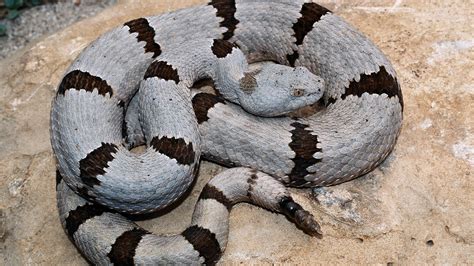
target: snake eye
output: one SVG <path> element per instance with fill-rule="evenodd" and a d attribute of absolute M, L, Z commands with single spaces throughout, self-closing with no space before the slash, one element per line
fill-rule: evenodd
<path fill-rule="evenodd" d="M 293 96 L 298 97 L 300 97 L 304 95 L 305 91 L 304 89 L 296 88 L 298 89 L 294 89 L 293 92 Z"/>

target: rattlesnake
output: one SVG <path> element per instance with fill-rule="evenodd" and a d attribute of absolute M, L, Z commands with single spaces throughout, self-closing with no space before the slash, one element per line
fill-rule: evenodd
<path fill-rule="evenodd" d="M 57 194 L 61 223 L 74 243 L 90 262 L 97 264 L 215 263 L 227 244 L 228 215 L 232 205 L 238 202 L 247 201 L 284 214 L 310 235 L 320 235 L 320 229 L 310 214 L 292 200 L 284 186 L 309 187 L 332 185 L 347 181 L 370 171 L 386 158 L 394 146 L 401 127 L 403 103 L 395 72 L 387 58 L 363 35 L 327 9 L 317 4 L 301 0 L 214 0 L 210 3 L 152 17 L 135 19 L 103 35 L 84 50 L 65 73 L 53 102 L 51 116 L 51 142 L 57 161 Z M 178 235 L 157 236 L 137 226 L 119 213 L 141 214 L 159 210 L 173 203 L 188 189 L 197 173 L 201 153 L 206 159 L 231 167 L 211 180 L 205 187 L 196 206 L 191 226 Z M 325 107 L 310 116 L 298 118 L 280 115 L 316 101 Z M 213 78 L 218 90 L 217 95 L 188 89 L 194 82 L 203 78 Z M 265 66 L 256 71 L 249 71 L 245 57 L 251 61 L 269 60 L 296 68 Z M 148 147 L 139 155 L 128 150 L 143 143 Z M 273 74 L 267 69 L 273 69 L 280 74 Z"/>

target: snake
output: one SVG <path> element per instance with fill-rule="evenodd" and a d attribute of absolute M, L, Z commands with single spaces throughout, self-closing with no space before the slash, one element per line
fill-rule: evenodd
<path fill-rule="evenodd" d="M 379 48 L 359 31 L 325 7 L 307 0 L 212 0 L 206 4 L 186 8 L 154 16 L 134 19 L 102 35 L 83 50 L 66 71 L 53 98 L 51 112 L 51 142 L 56 161 L 56 191 L 60 221 L 66 233 L 86 260 L 96 265 L 191 264 L 215 264 L 224 252 L 228 239 L 228 219 L 232 207 L 239 202 L 248 202 L 285 216 L 307 234 L 321 238 L 321 229 L 312 214 L 292 199 L 288 187 L 304 188 L 336 185 L 366 174 L 383 162 L 393 149 L 401 129 L 403 113 L 403 97 L 394 68 Z M 201 158 L 229 167 L 210 180 L 204 187 L 197 201 L 190 226 L 179 234 L 156 235 L 132 222 L 133 215 L 148 214 L 167 208 L 185 195 L 198 174 Z M 213 81 L 215 89 L 212 93 L 196 89 L 198 83 L 204 80 Z M 308 115 L 293 115 L 306 106 L 318 107 Z M 135 150 L 139 146 L 145 146 L 142 151 Z M 260 61 L 270 61 L 256 67 Z"/>

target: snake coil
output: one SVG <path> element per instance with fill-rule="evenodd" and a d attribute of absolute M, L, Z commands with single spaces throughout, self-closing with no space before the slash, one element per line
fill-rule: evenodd
<path fill-rule="evenodd" d="M 90 262 L 97 264 L 216 263 L 227 244 L 229 210 L 234 204 L 245 201 L 282 213 L 310 235 L 320 235 L 320 229 L 309 213 L 293 201 L 285 186 L 310 187 L 332 185 L 350 180 L 374 169 L 393 149 L 401 127 L 403 102 L 395 71 L 388 60 L 377 47 L 358 31 L 327 9 L 315 3 L 299 0 L 213 0 L 206 5 L 196 6 L 157 16 L 132 20 L 100 37 L 85 49 L 66 71 L 53 102 L 51 116 L 51 142 L 57 161 L 57 199 L 62 225 L 75 244 Z M 270 60 L 293 67 L 303 67 L 324 80 L 323 109 L 310 116 L 301 118 L 281 117 L 262 117 L 246 112 L 236 103 L 241 95 L 250 97 L 254 86 L 262 82 L 238 70 L 247 65 L 236 63 L 240 53 L 251 61 Z M 157 236 L 139 227 L 119 213 L 145 213 L 166 207 L 177 200 L 190 186 L 197 172 L 200 157 L 232 167 L 212 179 L 203 190 L 194 212 L 191 226 L 178 235 Z M 206 76 L 225 85 L 241 87 L 240 95 L 224 91 L 218 95 L 188 90 L 193 82 Z M 277 100 L 275 93 L 258 95 L 260 101 L 271 103 Z M 134 153 L 128 149 L 143 143 L 148 147 L 141 153 Z M 227 67 L 225 74 L 214 68 L 217 63 Z M 293 96 L 299 97 L 304 90 L 293 88 Z M 200 49 L 194 49 L 187 43 L 200 42 Z M 257 102 L 240 102 L 251 106 Z"/>

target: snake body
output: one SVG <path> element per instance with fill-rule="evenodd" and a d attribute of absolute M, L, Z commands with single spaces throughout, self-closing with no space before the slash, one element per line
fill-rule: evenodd
<path fill-rule="evenodd" d="M 246 201 L 284 214 L 310 235 L 318 235 L 320 231 L 312 216 L 293 201 L 284 186 L 307 187 L 332 185 L 347 181 L 370 171 L 386 158 L 393 148 L 401 128 L 403 100 L 393 67 L 376 46 L 346 22 L 322 6 L 301 0 L 213 0 L 207 4 L 152 17 L 135 19 L 103 35 L 84 50 L 65 73 L 53 102 L 51 117 L 51 141 L 58 165 L 57 194 L 61 222 L 74 243 L 91 263 L 102 264 L 215 263 L 227 244 L 228 214 L 233 204 Z M 251 61 L 270 60 L 293 67 L 303 67 L 324 80 L 323 109 L 310 116 L 302 118 L 280 117 L 260 117 L 245 111 L 237 104 L 254 106 L 255 102 L 239 101 L 237 95 L 223 89 L 218 95 L 188 90 L 194 81 L 208 77 L 224 85 L 242 87 L 245 95 L 261 80 L 242 77 L 240 67 L 246 68 L 234 59 L 240 53 Z M 224 171 L 206 185 L 196 206 L 191 226 L 177 236 L 157 236 L 139 227 L 119 213 L 145 213 L 164 208 L 177 200 L 189 187 L 196 175 L 201 155 L 206 159 L 235 168 Z M 139 155 L 128 150 L 144 141 L 148 148 Z M 260 101 L 271 102 L 278 99 L 274 93 L 258 95 Z M 215 62 L 223 62 L 224 73 L 214 68 Z M 191 48 L 196 39 L 203 48 L 195 51 Z M 267 111 L 263 107 L 255 107 L 256 113 Z"/>

